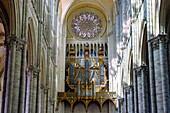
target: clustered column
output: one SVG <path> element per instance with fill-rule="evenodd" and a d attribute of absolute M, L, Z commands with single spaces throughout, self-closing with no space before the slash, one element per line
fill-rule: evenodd
<path fill-rule="evenodd" d="M 166 113 L 170 112 L 170 108 L 168 105 L 170 104 L 169 81 L 168 70 L 168 66 L 167 61 L 168 63 L 167 56 L 168 56 L 167 51 L 167 40 L 166 35 L 162 34 L 159 34 L 157 37 L 153 38 L 148 41 L 149 43 L 149 48 L 150 62 L 154 62 L 153 63 L 152 67 L 150 67 L 150 78 L 153 78 L 151 79 L 156 81 L 154 82 L 150 81 L 151 86 L 156 86 L 154 87 L 151 87 L 151 95 L 153 95 L 154 88 L 155 88 L 155 94 L 154 96 L 157 98 L 152 98 L 151 101 L 152 107 L 152 111 L 154 111 L 158 113 Z M 154 106 L 158 106 L 157 107 L 153 108 Z"/>
<path fill-rule="evenodd" d="M 137 102 L 135 106 L 134 108 L 131 108 L 131 112 L 132 111 L 134 110 L 135 113 L 137 112 L 142 113 L 149 113 L 149 107 L 148 102 L 149 104 L 148 97 L 148 88 L 149 88 L 147 84 L 148 84 L 148 80 L 147 82 L 148 77 L 147 70 L 147 66 L 145 65 L 143 65 L 134 69 L 135 71 L 136 80 L 134 84 L 136 84 L 136 90 L 134 90 L 134 98 L 135 96 L 137 100 L 133 102 Z M 130 97 L 133 98 L 133 95 Z M 139 107 L 135 108 L 136 106 L 137 106 Z M 133 92 L 133 89 L 132 90 Z"/>
<path fill-rule="evenodd" d="M 134 104 L 134 90 L 132 85 L 131 85 L 124 87 L 124 98 L 122 98 L 118 99 L 118 113 L 134 113 L 134 107 L 135 109 Z"/>
<path fill-rule="evenodd" d="M 5 94 L 3 91 L 3 100 L 2 100 L 4 104 L 2 104 L 3 108 L 1 112 L 4 113 L 9 113 L 13 112 L 14 113 L 18 113 L 23 112 L 24 94 L 24 89 L 26 89 L 22 86 L 21 86 L 23 83 L 24 78 L 25 80 L 25 74 L 23 74 L 23 72 L 25 68 L 20 67 L 25 64 L 25 58 L 23 57 L 26 57 L 25 52 L 25 48 L 24 50 L 26 44 L 25 40 L 19 38 L 15 36 L 10 36 L 8 41 L 7 44 L 8 50 L 9 50 L 7 54 L 8 64 L 7 69 L 6 67 L 7 73 L 7 78 L 6 83 L 4 88 L 6 89 Z"/>

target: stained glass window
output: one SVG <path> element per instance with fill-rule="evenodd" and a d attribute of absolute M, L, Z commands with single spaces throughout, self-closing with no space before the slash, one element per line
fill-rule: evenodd
<path fill-rule="evenodd" d="M 93 39 L 95 37 L 101 32 L 102 28 L 102 22 L 100 18 L 100 16 L 99 18 L 96 14 L 88 12 L 87 12 L 85 13 L 81 13 L 73 18 L 71 28 L 72 26 L 72 30 L 75 34 L 77 36 L 81 39 Z"/>

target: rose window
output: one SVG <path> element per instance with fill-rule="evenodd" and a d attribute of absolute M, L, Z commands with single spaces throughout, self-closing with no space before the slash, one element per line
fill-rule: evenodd
<path fill-rule="evenodd" d="M 77 36 L 81 39 L 93 39 L 95 37 L 101 32 L 102 28 L 102 22 L 101 20 L 96 14 L 87 12 L 85 13 L 81 13 L 75 17 L 74 18 L 72 21 L 72 26 L 71 24 L 72 30 L 75 34 Z"/>

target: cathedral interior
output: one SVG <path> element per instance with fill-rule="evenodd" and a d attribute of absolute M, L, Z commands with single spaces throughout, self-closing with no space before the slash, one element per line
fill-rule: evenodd
<path fill-rule="evenodd" d="M 170 113 L 170 0 L 0 0 L 0 113 Z"/>

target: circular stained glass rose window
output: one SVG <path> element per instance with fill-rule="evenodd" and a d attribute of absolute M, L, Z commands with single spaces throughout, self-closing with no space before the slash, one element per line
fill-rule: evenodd
<path fill-rule="evenodd" d="M 75 34 L 77 36 L 81 39 L 93 39 L 95 37 L 101 32 L 102 28 L 102 22 L 101 20 L 96 14 L 87 12 L 85 13 L 81 13 L 75 17 L 74 18 L 72 21 L 72 26 L 71 24 L 72 30 Z"/>

